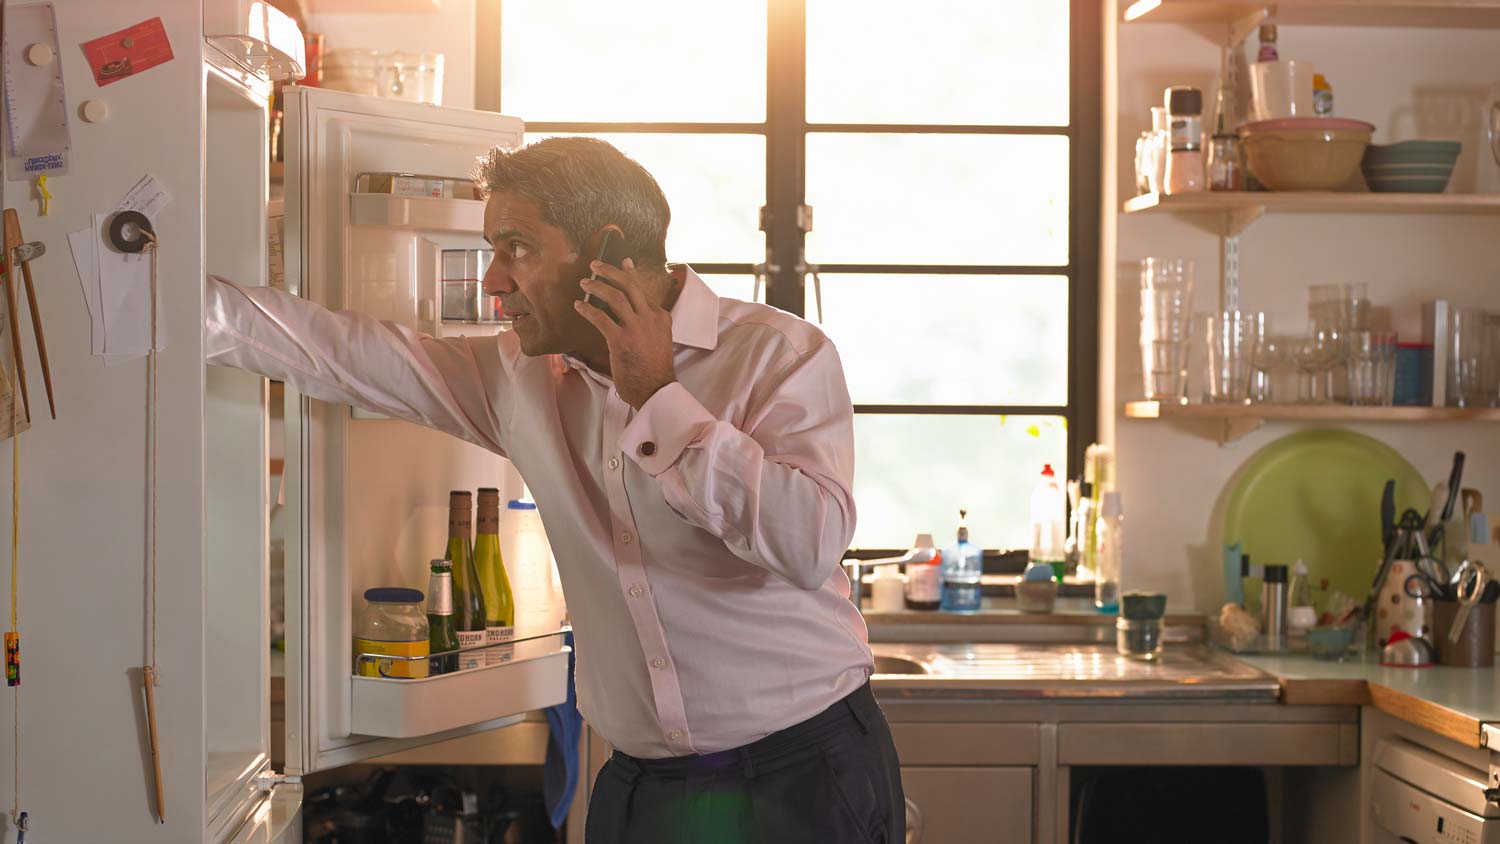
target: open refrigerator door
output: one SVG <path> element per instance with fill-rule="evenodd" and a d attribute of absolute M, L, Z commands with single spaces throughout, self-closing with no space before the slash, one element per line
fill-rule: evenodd
<path fill-rule="evenodd" d="M 526 712 L 563 702 L 566 693 L 568 651 L 562 639 L 562 600 L 517 609 L 515 642 L 505 661 L 419 680 L 358 676 L 352 643 L 366 588 L 383 587 L 427 588 L 428 562 L 445 549 L 449 490 L 499 486 L 506 497 L 521 497 L 521 479 L 507 460 L 444 434 L 308 398 L 287 384 L 285 394 L 286 773 L 322 770 L 513 723 Z M 302 87 L 285 89 L 286 225 L 284 252 L 287 289 L 331 308 L 358 310 L 438 337 L 497 333 L 507 327 L 477 294 L 478 268 L 484 261 L 483 202 L 474 195 L 471 177 L 477 160 L 494 146 L 519 146 L 524 126 L 515 118 Z"/>

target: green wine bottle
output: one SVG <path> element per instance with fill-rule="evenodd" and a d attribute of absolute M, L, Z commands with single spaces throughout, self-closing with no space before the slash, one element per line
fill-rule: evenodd
<path fill-rule="evenodd" d="M 472 544 L 473 517 L 472 494 L 467 491 L 451 491 L 450 496 L 449 535 L 445 557 L 452 563 L 453 579 L 454 622 L 461 648 L 480 648 L 485 641 L 486 615 L 484 597 L 475 565 Z M 480 650 L 470 650 L 459 654 L 459 671 L 482 666 L 484 658 Z"/>
<path fill-rule="evenodd" d="M 459 639 L 454 624 L 451 565 L 445 558 L 431 561 L 428 595 L 427 615 L 429 626 L 429 675 L 438 675 L 457 671 Z"/>
<path fill-rule="evenodd" d="M 486 611 L 486 637 L 485 664 L 490 665 L 511 661 L 514 655 L 515 615 L 513 595 L 499 544 L 499 490 L 494 488 L 481 488 L 478 492 L 478 513 L 474 555 Z"/>

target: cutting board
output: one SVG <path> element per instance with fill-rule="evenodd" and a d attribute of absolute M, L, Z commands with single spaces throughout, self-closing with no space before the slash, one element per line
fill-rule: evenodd
<path fill-rule="evenodd" d="M 1330 590 L 1338 590 L 1363 603 L 1382 558 L 1380 504 L 1385 481 L 1394 478 L 1397 519 L 1407 506 L 1424 513 L 1430 501 L 1430 487 L 1419 472 L 1394 449 L 1366 435 L 1344 430 L 1323 429 L 1299 432 L 1277 440 L 1251 457 L 1232 481 L 1226 506 L 1223 543 L 1239 543 L 1254 565 L 1306 563 L 1313 586 L 1327 577 Z M 1253 610 L 1259 606 L 1260 579 L 1247 577 L 1245 584 L 1246 602 Z"/>

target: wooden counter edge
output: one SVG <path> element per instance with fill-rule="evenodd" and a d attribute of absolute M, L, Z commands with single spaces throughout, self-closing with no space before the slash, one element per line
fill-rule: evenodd
<path fill-rule="evenodd" d="M 1421 698 L 1375 683 L 1360 679 L 1331 680 L 1278 677 L 1281 688 L 1281 703 L 1288 705 L 1370 705 L 1383 712 L 1433 733 L 1475 748 L 1481 747 L 1481 722 Z"/>

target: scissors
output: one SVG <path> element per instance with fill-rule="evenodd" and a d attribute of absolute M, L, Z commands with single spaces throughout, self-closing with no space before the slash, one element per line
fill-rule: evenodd
<path fill-rule="evenodd" d="M 1414 564 L 1416 574 L 1409 576 L 1408 581 L 1414 578 L 1424 580 L 1433 591 L 1432 597 L 1445 599 L 1450 588 L 1450 573 L 1447 567 L 1441 560 L 1429 555 L 1425 555 L 1418 558 Z M 1418 594 L 1412 597 L 1423 597 Z M 1410 587 L 1406 591 L 1411 594 Z"/>
<path fill-rule="evenodd" d="M 1480 603 L 1490 582 L 1490 575 L 1483 563 L 1475 561 L 1467 561 L 1459 568 L 1455 584 L 1454 593 L 1460 605 L 1449 632 L 1449 643 L 1457 643 L 1475 606 Z"/>

